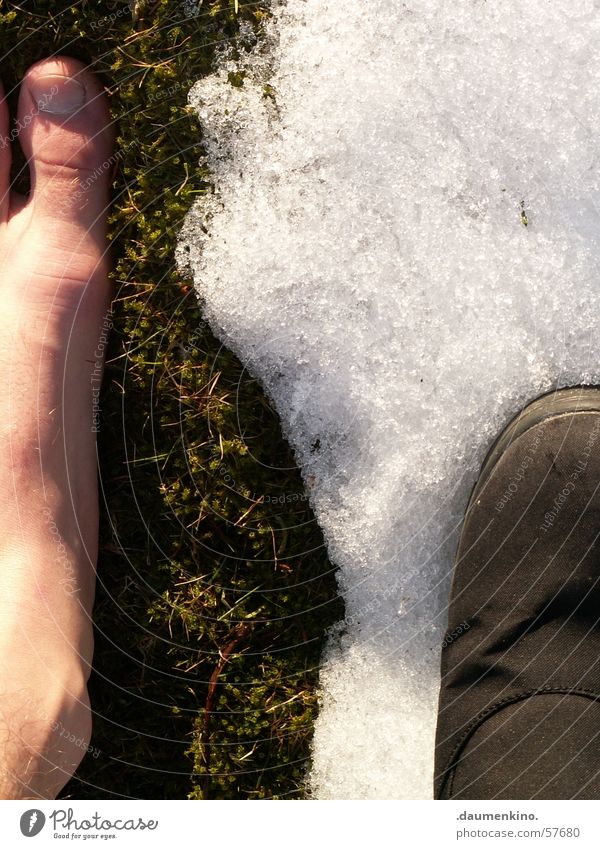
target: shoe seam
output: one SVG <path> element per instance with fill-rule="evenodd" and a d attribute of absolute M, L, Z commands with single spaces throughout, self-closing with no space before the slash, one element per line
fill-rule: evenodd
<path fill-rule="evenodd" d="M 452 798 L 454 778 L 459 761 L 458 756 L 465 745 L 476 729 L 492 715 L 506 705 L 517 702 L 536 695 L 553 694 L 560 694 L 577 696 L 600 701 L 600 693 L 590 690 L 568 687 L 554 686 L 550 687 L 538 688 L 505 697 L 482 711 L 475 717 L 471 721 L 463 733 L 462 737 L 455 746 L 447 761 L 447 766 L 442 770 L 439 791 L 434 797 L 439 800 L 443 799 L 442 793 L 447 789 L 448 793 L 447 800 Z"/>

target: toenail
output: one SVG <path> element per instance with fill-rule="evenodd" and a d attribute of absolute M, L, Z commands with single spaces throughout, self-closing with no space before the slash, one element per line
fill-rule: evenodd
<path fill-rule="evenodd" d="M 41 113 L 61 115 L 65 115 L 73 113 L 83 106 L 86 98 L 85 88 L 76 78 L 57 74 L 50 74 L 43 76 L 35 77 L 30 84 L 30 91 Z"/>

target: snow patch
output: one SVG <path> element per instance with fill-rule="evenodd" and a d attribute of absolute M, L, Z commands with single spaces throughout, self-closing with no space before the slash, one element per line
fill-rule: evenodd
<path fill-rule="evenodd" d="M 599 241 L 600 21 L 598 0 L 404 0 L 293 0 L 276 5 L 267 42 L 242 67 L 226 57 L 217 73 L 193 86 L 190 96 L 205 129 L 217 193 L 190 213 L 181 237 L 180 262 L 190 264 L 212 329 L 257 374 L 273 399 L 301 467 L 345 597 L 348 618 L 340 636 L 331 638 L 322 669 L 323 708 L 316 727 L 311 785 L 319 798 L 417 798 L 430 797 L 439 659 L 452 558 L 466 500 L 486 450 L 499 429 L 524 403 L 554 386 L 600 381 Z M 226 79 L 230 70 L 247 71 L 241 87 Z"/>

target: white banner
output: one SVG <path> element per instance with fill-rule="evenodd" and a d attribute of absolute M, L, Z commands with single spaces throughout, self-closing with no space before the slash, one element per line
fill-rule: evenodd
<path fill-rule="evenodd" d="M 450 845 L 470 847 L 535 846 L 588 848 L 600 846 L 599 802 L 453 802 L 400 801 L 396 802 L 308 801 L 255 802 L 233 801 L 133 801 L 69 801 L 65 802 L 7 801 L 0 803 L 0 829 L 2 847 L 64 845 L 69 843 L 134 847 L 169 847 L 169 841 L 185 840 L 199 847 L 258 849 L 306 849 L 318 841 L 318 846 L 368 849 L 422 846 L 444 849 Z"/>

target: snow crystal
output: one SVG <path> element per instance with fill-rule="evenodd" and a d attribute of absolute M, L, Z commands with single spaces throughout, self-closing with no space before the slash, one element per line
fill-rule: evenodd
<path fill-rule="evenodd" d="M 234 66 L 231 54 L 213 76 L 196 84 L 189 95 L 204 125 L 216 190 L 210 205 L 203 201 L 189 216 L 181 238 L 180 260 L 191 264 L 209 324 L 261 380 L 274 401 L 305 478 L 332 560 L 339 566 L 348 621 L 330 640 L 322 668 L 323 709 L 317 723 L 310 782 L 319 798 L 421 798 L 430 796 L 439 660 L 452 559 L 466 501 L 483 456 L 499 428 L 527 401 L 555 386 L 600 381 L 599 261 L 600 0 L 404 0 L 290 0 L 275 6 L 267 44 L 251 55 L 242 87 L 226 81 Z"/>

